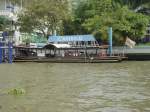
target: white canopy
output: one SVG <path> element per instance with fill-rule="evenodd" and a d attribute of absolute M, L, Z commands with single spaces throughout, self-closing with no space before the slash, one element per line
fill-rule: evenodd
<path fill-rule="evenodd" d="M 68 44 L 51 44 L 53 45 L 57 48 L 69 48 L 72 47 Z"/>

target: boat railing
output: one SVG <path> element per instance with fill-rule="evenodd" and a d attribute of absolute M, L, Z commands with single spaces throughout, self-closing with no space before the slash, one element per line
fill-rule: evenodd
<path fill-rule="evenodd" d="M 124 46 L 122 47 L 114 47 L 112 53 L 113 56 L 118 56 L 125 57 L 125 54 L 126 50 Z"/>
<path fill-rule="evenodd" d="M 79 44 L 81 45 L 69 45 L 72 47 L 78 47 L 76 48 L 83 47 L 98 47 L 100 45 L 98 44 L 93 44 L 85 45 Z"/>

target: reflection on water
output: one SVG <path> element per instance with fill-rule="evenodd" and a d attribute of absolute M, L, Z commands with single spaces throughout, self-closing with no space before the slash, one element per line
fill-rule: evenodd
<path fill-rule="evenodd" d="M 38 63 L 21 63 L 9 65 L 7 64 L 0 65 L 0 112 L 150 112 L 150 62 L 122 62 L 124 63 L 108 64 L 54 64 L 46 63 L 42 64 Z M 26 94 L 21 96 L 15 96 L 6 94 L 8 90 L 16 87 L 22 88 L 26 90 Z"/>

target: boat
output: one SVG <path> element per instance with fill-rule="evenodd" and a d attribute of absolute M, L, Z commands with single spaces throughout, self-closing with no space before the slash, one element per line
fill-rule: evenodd
<path fill-rule="evenodd" d="M 61 63 L 99 63 L 121 62 L 123 59 L 123 57 L 119 55 L 112 55 L 108 54 L 109 47 L 108 45 L 104 45 L 100 46 L 94 37 L 95 36 L 89 35 L 80 35 L 76 36 L 50 36 L 46 45 L 40 47 L 22 46 L 14 46 L 15 52 L 14 62 L 42 62 Z"/>

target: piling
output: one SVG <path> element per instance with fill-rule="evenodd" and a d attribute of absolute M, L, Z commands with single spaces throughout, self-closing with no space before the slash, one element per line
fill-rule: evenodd
<path fill-rule="evenodd" d="M 109 37 L 109 54 L 111 57 L 112 53 L 112 27 L 109 27 L 108 31 Z"/>
<path fill-rule="evenodd" d="M 8 63 L 10 63 L 10 65 L 13 61 L 13 56 L 12 43 L 10 42 L 8 42 Z"/>

